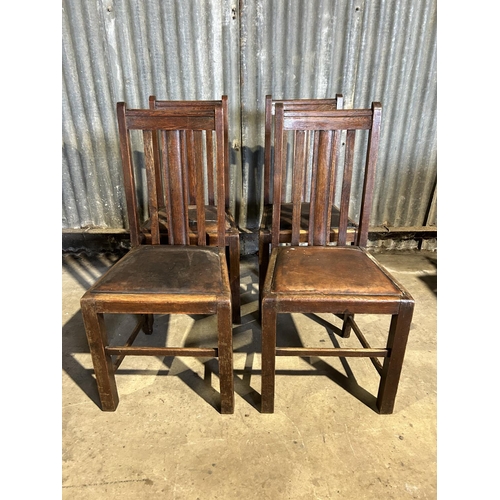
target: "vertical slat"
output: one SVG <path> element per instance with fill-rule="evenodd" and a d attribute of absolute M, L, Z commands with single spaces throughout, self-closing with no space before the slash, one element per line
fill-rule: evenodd
<path fill-rule="evenodd" d="M 168 166 L 169 188 L 172 219 L 172 232 L 171 244 L 184 245 L 189 244 L 187 230 L 187 201 L 183 195 L 183 182 L 181 140 L 179 131 L 167 131 Z"/>
<path fill-rule="evenodd" d="M 225 148 L 224 119 L 222 107 L 217 107 L 215 111 L 216 143 L 216 147 L 217 183 L 217 202 L 218 234 L 218 244 L 219 248 L 225 248 L 225 208 L 223 202 L 225 194 L 224 161 Z"/>
<path fill-rule="evenodd" d="M 345 159 L 343 178 L 341 193 L 340 207 L 339 226 L 338 245 L 342 246 L 346 244 L 347 225 L 349 209 L 349 204 L 352 180 L 353 163 L 355 140 L 355 130 L 348 130 L 346 138 Z"/>
<path fill-rule="evenodd" d="M 287 186 L 289 181 L 289 177 L 288 173 L 290 166 L 290 159 L 288 154 L 288 150 L 293 143 L 293 134 L 289 132 L 284 132 L 283 136 L 282 159 L 282 167 L 281 176 L 282 180 L 281 187 L 281 203 L 283 204 L 287 202 Z M 274 191 L 274 185 L 273 188 Z"/>
<path fill-rule="evenodd" d="M 188 153 L 187 136 L 187 130 L 180 130 L 179 133 L 180 142 L 181 160 L 181 166 L 183 186 L 183 199 L 188 206 L 191 202 L 191 198 L 189 180 L 189 169 L 187 151 Z M 189 227 L 188 213 L 187 210 L 185 214 L 186 227 Z"/>
<path fill-rule="evenodd" d="M 293 167 L 292 194 L 292 230 L 291 245 L 299 245 L 301 213 L 301 205 L 305 173 L 305 164 L 306 160 L 305 151 L 305 139 L 306 133 L 303 131 L 295 131 Z"/>
<path fill-rule="evenodd" d="M 313 239 L 314 231 L 311 229 L 314 227 L 314 223 L 315 219 L 313 207 L 313 202 L 316 196 L 316 190 L 317 168 L 318 159 L 319 143 L 319 131 L 313 131 L 314 136 L 313 143 L 313 152 L 312 167 L 311 178 L 310 201 L 311 199 L 310 207 L 308 225 L 309 223 L 308 240 L 308 244 L 311 245 L 313 244 Z"/>
<path fill-rule="evenodd" d="M 305 131 L 305 151 L 304 153 L 305 157 L 305 161 L 304 176 L 302 184 L 302 200 L 306 202 L 308 189 L 307 188 L 308 171 L 309 161 L 308 163 L 309 155 L 309 147 L 311 135 L 311 131 L 307 131 L 306 133 Z"/>
<path fill-rule="evenodd" d="M 223 128 L 224 130 L 224 148 L 223 152 L 224 160 L 224 173 L 225 195 L 224 200 L 226 209 L 229 209 L 230 205 L 230 158 L 229 156 L 230 152 L 229 137 L 228 114 L 228 96 L 223 94 L 222 99 Z"/>
<path fill-rule="evenodd" d="M 215 203 L 215 199 L 214 192 L 215 194 L 214 183 L 214 166 L 213 143 L 213 131 L 207 129 L 206 134 L 206 148 L 207 170 L 208 196 L 208 204 L 213 206 Z"/>
<path fill-rule="evenodd" d="M 190 131 L 188 133 L 190 144 L 188 157 L 190 165 L 190 169 L 194 174 L 196 185 L 196 196 L 195 201 L 197 217 L 196 218 L 198 241 L 198 245 L 202 246 L 206 245 L 206 229 L 204 180 L 203 161 L 203 148 L 202 141 L 203 139 L 201 131 Z"/>
<path fill-rule="evenodd" d="M 373 116 L 372 121 L 372 127 L 370 130 L 368 142 L 368 152 L 365 170 L 363 192 L 359 225 L 357 245 L 364 247 L 367 245 L 369 222 L 373 199 L 373 194 L 375 178 L 375 169 L 378 153 L 380 137 L 381 121 L 381 115 L 382 109 L 380 103 L 374 102 L 372 105 Z"/>
<path fill-rule="evenodd" d="M 284 158 L 284 149 L 286 146 L 286 141 L 283 140 L 284 136 L 283 124 L 284 120 L 283 111 L 283 105 L 277 103 L 275 106 L 275 149 L 273 184 L 273 205 L 272 228 L 272 240 L 271 244 L 273 248 L 277 247 L 279 243 L 280 220 L 281 212 L 282 182 L 282 174 Z"/>
<path fill-rule="evenodd" d="M 267 205 L 271 202 L 270 188 L 271 184 L 271 155 L 272 125 L 273 121 L 272 114 L 272 95 L 266 95 L 265 102 L 265 126 L 264 149 L 264 204 Z"/>
<path fill-rule="evenodd" d="M 185 182 L 186 180 L 187 198 L 186 196 L 187 203 L 191 205 L 195 203 L 196 193 L 196 176 L 188 160 L 188 153 L 190 149 L 189 142 L 190 144 L 189 135 L 193 131 L 180 130 L 181 137 L 182 162 Z"/>
<path fill-rule="evenodd" d="M 120 148 L 122 160 L 128 217 L 129 222 L 131 245 L 134 247 L 140 245 L 139 228 L 139 220 L 137 210 L 137 199 L 135 189 L 133 166 L 129 132 L 126 124 L 125 109 L 125 103 L 120 101 L 117 105 L 117 117 L 119 126 L 120 144 Z"/>
<path fill-rule="evenodd" d="M 163 180 L 165 201 L 165 205 L 167 209 L 167 212 L 171 211 L 172 203 L 170 193 L 171 192 L 170 183 L 168 172 L 169 172 L 168 158 L 168 147 L 167 132 L 162 130 L 160 135 L 162 147 L 162 167 L 161 171 L 163 176 Z M 167 216 L 168 238 L 169 244 L 174 244 L 173 227 L 173 219 L 171 216 Z"/>
<path fill-rule="evenodd" d="M 317 168 L 316 189 L 315 199 L 311 201 L 310 211 L 314 213 L 314 226 L 310 226 L 309 230 L 314 232 L 312 240 L 314 245 L 325 245 L 328 237 L 329 239 L 329 224 L 326 219 L 327 211 L 327 206 L 329 198 L 329 176 L 330 158 L 332 146 L 332 131 L 320 131 Z"/>
<path fill-rule="evenodd" d="M 340 143 L 342 134 L 342 130 L 334 130 L 334 136 L 333 149 L 331 157 L 330 178 L 330 188 L 328 206 L 327 218 L 328 224 L 330 228 L 329 232 L 331 232 L 331 228 L 332 212 L 334 206 L 336 185 L 337 169 L 340 164 L 339 160 L 340 156 Z"/>
<path fill-rule="evenodd" d="M 157 194 L 157 199 L 159 208 L 164 207 L 164 199 L 162 187 L 162 182 L 161 167 L 159 146 L 158 139 L 158 133 L 156 130 L 153 134 L 153 150 L 154 156 L 155 174 L 155 178 Z M 156 96 L 149 96 L 149 108 L 154 111 L 156 104 Z"/>
<path fill-rule="evenodd" d="M 153 245 L 158 245 L 160 242 L 160 237 L 158 211 L 158 199 L 157 186 L 156 182 L 158 169 L 155 163 L 155 153 L 153 139 L 157 135 L 157 131 L 144 130 L 143 133 L 146 175 L 147 181 L 149 216 L 151 227 L 151 240 Z"/>

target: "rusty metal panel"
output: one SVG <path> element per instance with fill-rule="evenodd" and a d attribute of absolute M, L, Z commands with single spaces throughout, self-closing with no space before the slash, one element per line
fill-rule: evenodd
<path fill-rule="evenodd" d="M 168 0 L 63 0 L 62 18 L 63 136 L 63 228 L 123 228 L 127 226 L 116 116 L 116 103 L 124 100 L 130 108 L 148 107 L 148 96 L 154 94 L 159 99 L 220 99 L 223 94 L 228 94 L 230 139 L 232 146 L 231 165 L 232 207 L 234 211 L 236 186 L 241 183 L 238 170 L 240 134 L 239 75 L 239 24 L 237 12 L 229 0 L 196 1 Z"/>
<path fill-rule="evenodd" d="M 231 207 L 242 229 L 253 231 L 257 228 L 261 210 L 265 95 L 270 93 L 276 98 L 326 98 L 342 92 L 346 107 L 369 107 L 372 101 L 381 101 L 383 108 L 383 126 L 371 226 L 423 226 L 436 224 L 436 0 L 233 0 L 63 0 L 63 228 L 125 228 L 126 221 L 115 107 L 117 101 L 125 100 L 130 107 L 146 107 L 148 96 L 153 93 L 160 99 L 219 99 L 223 93 L 229 96 L 231 157 Z M 356 196 L 351 211 L 358 212 L 358 201 Z"/>
<path fill-rule="evenodd" d="M 248 204 L 240 222 L 249 227 L 254 227 L 259 218 L 262 196 L 262 180 L 264 113 L 264 98 L 267 93 L 277 99 L 334 97 L 337 92 L 344 95 L 345 107 L 369 107 L 372 101 L 381 101 L 383 108 L 383 128 L 371 225 L 418 226 L 436 222 L 426 220 L 433 197 L 436 173 L 436 0 L 413 1 L 389 0 L 330 1 L 312 0 L 305 2 L 272 0 L 270 1 L 242 2 L 242 28 L 241 32 L 243 177 L 248 193 L 242 202 Z M 355 214 L 359 208 L 356 204 L 351 208 Z"/>

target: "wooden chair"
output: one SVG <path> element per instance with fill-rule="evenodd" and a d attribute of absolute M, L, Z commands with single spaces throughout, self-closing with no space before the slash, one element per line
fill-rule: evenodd
<path fill-rule="evenodd" d="M 276 124 L 271 256 L 262 297 L 262 413 L 274 412 L 275 382 L 275 356 L 308 356 L 370 357 L 380 376 L 380 382 L 376 403 L 379 413 L 393 413 L 395 399 L 415 302 L 410 295 L 366 250 L 381 122 L 381 104 L 373 103 L 371 109 L 316 111 L 285 110 L 283 104 L 276 104 Z M 282 313 L 331 313 L 343 316 L 360 341 L 362 348 L 281 347 L 276 345 L 277 315 Z M 310 202 L 310 215 L 306 246 L 301 245 L 301 211 L 306 157 L 305 150 L 306 132 L 314 133 L 318 144 L 318 154 Z M 360 213 L 355 245 L 348 244 L 348 215 L 355 158 L 359 153 L 365 164 Z M 386 346 L 372 348 L 354 320 L 355 314 L 379 314 L 392 315 Z M 291 243 L 280 247 L 280 224 L 282 201 L 282 178 L 287 161 L 294 161 L 294 175 L 292 192 Z M 337 238 L 335 244 L 330 243 L 331 198 L 336 168 L 342 168 L 342 180 Z"/>
<path fill-rule="evenodd" d="M 340 93 L 335 98 L 327 99 L 301 99 L 273 100 L 271 95 L 266 95 L 265 106 L 265 132 L 264 165 L 264 199 L 263 210 L 259 232 L 259 291 L 261 299 L 264 280 L 268 267 L 271 242 L 272 208 L 272 191 L 273 187 L 272 178 L 272 146 L 274 137 L 275 121 L 275 110 L 276 104 L 282 103 L 285 110 L 330 110 L 343 108 L 343 97 Z M 290 197 L 285 194 L 286 176 L 294 175 L 288 167 L 284 172 L 282 199 L 280 225 L 280 243 L 287 243 L 291 242 L 291 229 L 292 207 Z M 301 204 L 300 241 L 308 241 L 308 223 L 310 211 L 310 206 L 309 202 L 311 185 L 310 180 L 312 176 L 311 169 L 313 162 L 309 162 L 309 167 L 304 174 L 303 194 L 305 202 Z M 332 201 L 331 221 L 330 230 L 330 241 L 336 241 L 338 236 L 338 228 L 339 212 L 338 207 L 334 206 Z M 349 219 L 348 223 L 347 236 L 349 242 L 353 242 L 356 234 L 356 224 Z M 318 143 L 312 145 L 312 150 L 305 153 L 313 155 Z"/>
<path fill-rule="evenodd" d="M 234 413 L 231 295 L 225 252 L 224 166 L 224 107 L 216 104 L 213 111 L 199 110 L 148 110 L 126 109 L 125 103 L 119 102 L 117 109 L 128 216 L 132 249 L 94 284 L 81 298 L 81 307 L 103 411 L 114 411 L 119 403 L 115 374 L 125 355 L 218 357 L 222 413 Z M 142 347 L 132 345 L 141 328 L 151 334 L 154 314 L 217 314 L 218 336 L 218 347 Z M 205 148 L 212 151 L 213 164 L 208 166 L 217 180 L 217 216 L 218 240 L 216 245 L 209 246 L 205 213 L 205 186 L 201 151 Z M 139 321 L 130 338 L 123 346 L 110 345 L 106 332 L 104 314 L 139 314 Z M 143 146 L 150 228 L 150 245 L 142 232 L 136 172 L 141 168 L 133 163 L 140 157 Z M 183 187 L 184 162 L 188 162 L 196 176 L 194 197 L 197 239 L 194 243 L 190 237 L 189 208 L 187 193 Z M 162 181 L 165 187 L 165 194 L 162 204 L 166 211 L 168 227 L 168 244 L 162 244 L 161 237 L 156 171 L 154 161 L 156 153 L 164 166 Z M 160 147 L 156 151 L 153 145 L 153 139 L 157 134 Z M 138 147 L 133 147 L 137 142 L 143 143 Z"/>
<path fill-rule="evenodd" d="M 229 196 L 230 184 L 228 125 L 228 97 L 224 95 L 220 101 L 199 100 L 195 101 L 177 101 L 157 100 L 155 96 L 149 96 L 149 109 L 177 109 L 179 113 L 195 109 L 202 111 L 213 111 L 217 106 L 222 105 L 224 112 L 224 162 L 225 190 L 224 195 L 226 216 L 225 227 L 225 240 L 229 271 L 230 283 L 232 294 L 232 305 L 233 323 L 241 323 L 240 290 L 240 246 L 239 231 L 233 215 L 230 210 Z M 205 209 L 205 226 L 208 236 L 210 245 L 217 245 L 218 239 L 215 200 L 216 202 L 216 180 L 213 176 L 211 171 L 208 171 L 206 185 L 208 193 L 207 202 Z M 161 166 L 157 152 L 158 144 L 155 136 L 153 144 L 155 153 L 156 184 L 158 192 L 158 201 L 164 199 Z M 195 193 L 195 173 L 187 170 L 183 178 L 187 184 L 187 192 L 191 203 Z M 192 206 L 188 211 L 190 223 L 190 240 L 194 242 L 197 238 L 196 228 L 196 210 Z M 166 220 L 166 213 L 163 206 L 159 206 L 159 216 L 161 223 L 161 235 L 166 238 L 168 234 L 168 224 Z M 146 239 L 150 239 L 149 221 L 146 221 L 144 231 Z M 185 167 L 189 170 L 189 162 L 184 162 Z"/>

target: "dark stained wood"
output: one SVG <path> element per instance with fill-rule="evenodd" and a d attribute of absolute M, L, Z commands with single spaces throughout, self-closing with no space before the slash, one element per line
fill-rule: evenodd
<path fill-rule="evenodd" d="M 373 114 L 372 121 L 372 126 L 370 130 L 368 146 L 368 154 L 365 172 L 360 220 L 359 222 L 360 230 L 358 235 L 357 244 L 361 246 L 366 246 L 368 238 L 368 234 L 369 222 L 372 204 L 375 178 L 375 167 L 378 155 L 378 146 L 380 138 L 381 118 L 381 107 L 380 103 L 372 103 L 372 110 Z"/>
<path fill-rule="evenodd" d="M 339 124 L 342 129 L 348 130 L 369 129 L 371 124 L 371 116 L 347 116 L 342 112 L 345 110 L 336 110 L 332 111 L 320 111 L 312 113 L 309 111 L 294 111 L 287 113 L 284 119 L 284 130 L 323 130 L 328 128 L 329 118 L 339 118 L 340 122 Z"/>
<path fill-rule="evenodd" d="M 276 103 L 274 179 L 271 244 L 272 248 L 261 293 L 262 343 L 262 395 L 261 412 L 268 413 L 274 412 L 275 356 L 312 356 L 367 357 L 372 360 L 380 380 L 376 409 L 381 413 L 393 413 L 394 406 L 414 305 L 412 297 L 376 259 L 366 251 L 366 246 L 381 122 L 381 105 L 374 102 L 371 109 L 353 110 L 289 110 L 281 103 Z M 344 320 L 341 336 L 348 337 L 352 329 L 361 344 L 361 348 L 341 347 L 276 346 L 277 315 L 285 313 L 331 313 Z M 304 132 L 319 134 L 315 145 L 309 216 L 304 221 L 300 210 L 302 187 L 297 183 L 304 182 L 302 152 Z M 391 325 L 385 345 L 372 347 L 354 319 L 356 314 L 383 314 L 391 316 Z M 349 237 L 350 221 L 348 214 L 351 197 L 354 165 L 363 164 L 363 184 L 361 221 L 354 221 L 356 231 L 353 238 Z M 287 208 L 286 232 L 288 239 L 283 234 L 285 228 L 282 215 L 286 207 L 281 189 L 285 168 L 290 161 L 299 163 L 297 175 L 294 179 L 292 208 Z M 341 195 L 337 212 L 332 208 L 335 173 L 341 168 Z M 365 151 L 355 145 L 358 131 L 369 129 L 369 139 Z M 296 150 L 289 159 L 286 145 L 290 134 L 295 135 Z M 340 157 L 341 150 L 339 143 L 341 135 L 345 133 L 344 159 Z M 337 223 L 335 239 L 331 237 L 333 221 Z M 355 154 L 361 154 L 363 162 L 355 161 Z M 307 231 L 303 229 L 304 222 L 309 224 Z M 309 244 L 299 246 L 302 241 Z M 376 358 L 383 358 L 383 364 Z"/>
<path fill-rule="evenodd" d="M 227 96 L 222 96 L 221 100 L 195 100 L 191 101 L 181 100 L 170 101 L 166 100 L 157 100 L 155 96 L 149 96 L 149 106 L 151 110 L 166 110 L 179 117 L 185 115 L 187 119 L 205 120 L 204 114 L 214 114 L 217 107 L 222 106 L 222 121 L 224 140 L 224 149 L 219 156 L 215 157 L 214 145 L 215 125 L 197 130 L 193 127 L 191 132 L 180 131 L 180 150 L 182 169 L 182 186 L 185 203 L 182 208 L 184 215 L 189 221 L 189 232 L 182 236 L 192 244 L 218 244 L 221 232 L 214 208 L 217 200 L 225 200 L 225 218 L 222 231 L 225 241 L 232 294 L 232 305 L 233 323 L 241 323 L 240 289 L 240 250 L 239 231 L 234 217 L 230 210 L 229 201 L 229 180 L 228 105 Z M 160 203 L 160 239 L 166 237 L 172 240 L 171 233 L 174 229 Z M 155 162 L 157 171 L 156 175 L 161 178 L 169 167 L 167 163 L 160 161 Z M 203 205 L 198 202 L 202 197 L 201 176 L 206 176 L 206 186 L 207 198 Z M 223 165 L 224 176 L 222 180 L 215 175 L 217 165 L 221 161 Z M 143 229 L 147 242 L 151 237 L 149 219 Z M 220 183 L 223 183 L 222 198 L 218 192 Z M 162 198 L 161 190 L 157 197 Z M 206 164 L 206 172 L 202 165 Z"/>
<path fill-rule="evenodd" d="M 341 198 L 340 205 L 339 228 L 339 232 L 338 245 L 342 246 L 346 244 L 347 238 L 347 229 L 349 206 L 351 192 L 355 139 L 355 130 L 348 130 L 346 135 L 344 172 L 342 178 Z"/>
<path fill-rule="evenodd" d="M 313 356 L 350 357 L 387 357 L 388 353 L 388 350 L 383 348 L 377 349 L 366 348 L 362 349 L 352 348 L 316 348 L 318 349 L 299 347 L 287 347 L 285 348 L 276 348 L 275 350 L 276 356 L 290 356 L 309 357 Z"/>
<path fill-rule="evenodd" d="M 169 189 L 168 196 L 170 206 L 166 206 L 171 216 L 172 225 L 171 244 L 178 245 L 185 245 L 189 244 L 188 237 L 189 226 L 186 222 L 188 219 L 188 201 L 185 196 L 184 187 L 183 170 L 182 166 L 184 161 L 183 154 L 186 150 L 181 148 L 181 131 L 167 131 L 167 154 L 168 166 L 165 173 L 167 179 L 166 183 Z M 186 144 L 186 149 L 190 148 Z"/>
<path fill-rule="evenodd" d="M 301 210 L 301 206 L 303 194 L 303 188 L 306 171 L 306 152 L 305 133 L 300 131 L 295 134 L 294 147 L 294 166 L 292 188 L 292 237 L 291 241 L 292 245 L 298 245 L 299 241 L 300 226 Z"/>
<path fill-rule="evenodd" d="M 181 348 L 161 347 L 117 346 L 119 347 L 107 347 L 106 350 L 109 355 L 117 355 L 156 356 L 199 357 L 218 357 L 218 350 L 215 348 L 187 348 L 183 347 Z"/>
<path fill-rule="evenodd" d="M 194 130 L 213 130 L 214 126 L 214 117 L 199 113 L 188 116 L 181 114 L 177 116 L 160 115 L 156 117 L 152 115 L 134 114 L 128 120 L 128 126 L 129 130 L 135 129 L 142 130 L 185 130 L 189 129 Z"/>
<path fill-rule="evenodd" d="M 93 284 L 81 299 L 81 307 L 103 411 L 114 411 L 118 404 L 118 393 L 115 378 L 115 372 L 126 355 L 218 357 L 222 413 L 234 413 L 231 288 L 225 253 L 224 157 L 225 151 L 224 111 L 220 102 L 214 104 L 211 110 L 188 110 L 185 116 L 176 109 L 154 110 L 127 110 L 124 103 L 118 103 L 117 107 L 127 207 L 131 229 L 132 249 Z M 142 328 L 146 334 L 152 334 L 154 314 L 216 314 L 218 333 L 217 347 L 170 347 L 134 346 L 133 343 Z M 209 241 L 205 225 L 205 177 L 199 167 L 203 162 L 203 137 L 199 127 L 210 123 L 214 163 L 213 177 L 217 188 L 217 199 L 222 201 L 213 207 L 217 237 Z M 130 129 L 142 130 L 146 179 L 147 206 L 149 211 L 148 238 L 144 233 L 144 225 L 140 224 L 140 213 L 136 183 L 136 174 L 142 166 L 134 163 L 141 155 L 131 154 Z M 140 314 L 140 320 L 127 341 L 121 345 L 109 345 L 104 318 L 109 313 Z M 186 162 L 190 163 L 194 176 L 194 198 L 189 200 L 185 182 Z M 197 236 L 193 242 L 190 227 L 190 210 L 202 222 L 196 225 Z M 162 230 L 168 225 L 168 242 L 162 238 Z M 158 161 L 164 166 L 158 176 Z"/>
<path fill-rule="evenodd" d="M 316 168 L 314 197 L 311 200 L 311 212 L 313 215 L 312 224 L 309 220 L 309 233 L 312 233 L 312 240 L 315 245 L 319 244 L 324 245 L 327 241 L 327 234 L 330 230 L 327 219 L 328 203 L 330 196 L 331 169 L 330 171 L 332 150 L 332 133 L 328 131 L 319 130 L 319 145 L 318 158 Z"/>
<path fill-rule="evenodd" d="M 143 137 L 145 161 L 147 176 L 150 180 L 147 184 L 148 194 L 149 215 L 150 215 L 152 229 L 151 234 L 152 244 L 157 246 L 160 242 L 159 219 L 158 213 L 157 182 L 158 181 L 155 170 L 154 157 L 155 154 L 153 146 L 153 132 L 149 130 L 143 130 Z"/>
<path fill-rule="evenodd" d="M 134 208 L 138 206 L 135 188 L 133 166 L 132 155 L 129 137 L 129 132 L 126 124 L 125 111 L 125 103 L 117 103 L 117 116 L 120 136 L 128 139 L 120 141 L 120 146 L 124 175 L 124 184 L 127 208 L 127 212 L 130 230 L 131 245 L 134 247 L 140 244 L 140 229 L 138 213 Z"/>
<path fill-rule="evenodd" d="M 276 106 L 282 104 L 284 109 L 291 113 L 296 111 L 299 115 L 307 112 L 324 112 L 328 115 L 333 111 L 343 109 L 343 95 L 337 94 L 335 98 L 327 99 L 295 99 L 273 100 L 270 94 L 266 96 L 265 109 L 264 188 L 264 203 L 259 232 L 259 290 L 263 290 L 263 282 L 267 269 L 269 257 L 271 239 L 272 211 L 272 200 L 274 169 L 272 149 L 277 154 L 273 142 L 276 138 L 274 133 L 275 125 Z M 302 189 L 302 198 L 300 202 L 296 193 L 293 201 L 289 203 L 283 201 L 281 209 L 280 232 L 278 238 L 281 243 L 295 241 L 306 242 L 313 239 L 317 231 L 309 233 L 309 227 L 316 227 L 314 223 L 315 211 L 310 209 L 309 197 L 314 200 L 317 186 L 317 170 L 320 134 L 313 130 L 301 132 L 294 132 L 294 136 L 302 141 L 300 134 L 304 136 L 304 154 L 305 168 L 302 174 L 304 182 L 298 181 Z M 337 241 L 338 235 L 339 213 L 338 208 L 334 206 L 335 181 L 329 182 L 328 193 L 330 203 L 322 217 L 324 221 L 324 228 L 329 226 L 330 232 L 325 238 L 332 242 Z M 340 134 L 333 133 L 334 137 L 329 169 L 335 168 L 337 154 L 340 150 Z M 356 225 L 349 218 L 348 222 L 347 241 L 353 242 L 356 235 Z M 294 230 L 294 235 L 291 229 L 291 220 L 293 216 L 296 220 L 300 219 L 300 228 Z M 281 188 L 283 192 L 286 185 L 286 172 L 280 174 Z M 369 117 L 366 112 L 362 111 L 355 114 L 366 122 Z M 292 191 L 297 183 L 292 179 Z M 291 175 L 296 176 L 296 172 L 292 170 Z"/>

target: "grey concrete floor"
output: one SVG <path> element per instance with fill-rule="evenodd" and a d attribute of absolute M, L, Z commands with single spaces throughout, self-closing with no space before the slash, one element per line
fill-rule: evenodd
<path fill-rule="evenodd" d="M 62 478 L 62 498 L 68 500 L 107 499 L 308 499 L 432 499 L 437 497 L 436 435 L 436 354 L 437 252 L 404 251 L 374 255 L 413 295 L 416 305 L 394 414 L 382 416 L 373 411 L 379 376 L 368 358 L 278 358 L 275 414 L 260 414 L 260 328 L 258 320 L 258 268 L 256 255 L 241 257 L 242 324 L 234 326 L 235 414 L 222 416 L 217 409 L 219 398 L 216 360 L 189 358 L 126 357 L 116 377 L 121 402 L 115 412 L 101 412 L 79 305 L 83 293 L 117 258 L 112 255 L 63 255 L 62 278 L 63 369 L 62 378 Z M 156 319 L 154 340 L 168 346 L 180 343 L 215 345 L 215 321 L 211 316 L 161 316 Z M 332 315 L 293 315 L 280 318 L 280 326 L 302 343 L 346 343 L 332 332 L 337 322 Z M 371 316 L 357 317 L 373 347 L 383 341 L 389 318 Z M 125 335 L 135 319 L 131 316 L 107 318 L 111 337 Z"/>

